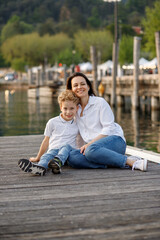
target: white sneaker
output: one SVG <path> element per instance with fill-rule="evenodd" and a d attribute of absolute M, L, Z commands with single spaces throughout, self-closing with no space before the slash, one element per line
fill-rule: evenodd
<path fill-rule="evenodd" d="M 147 159 L 142 159 L 139 157 L 134 156 L 130 156 L 129 159 L 134 160 L 136 160 L 133 165 L 132 168 L 132 170 L 136 169 L 137 170 L 143 171 L 147 171 Z"/>
<path fill-rule="evenodd" d="M 130 160 L 139 161 L 137 160 L 142 160 L 140 157 L 136 156 L 128 156 L 128 159 Z"/>

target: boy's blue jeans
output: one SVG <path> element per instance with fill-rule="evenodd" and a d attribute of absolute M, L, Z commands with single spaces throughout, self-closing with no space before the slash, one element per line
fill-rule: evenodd
<path fill-rule="evenodd" d="M 101 139 L 95 142 L 88 147 L 85 152 L 85 155 L 81 154 L 79 149 L 73 149 L 70 153 L 68 160 L 68 164 L 72 167 L 77 168 L 107 168 L 107 166 L 123 168 L 125 167 L 127 156 L 124 155 L 126 150 L 126 144 L 124 140 L 119 136 L 114 135 L 112 136 L 108 136 Z"/>
<path fill-rule="evenodd" d="M 71 150 L 73 150 L 73 148 L 68 144 L 65 145 L 58 149 L 53 149 L 46 153 L 42 155 L 39 162 L 38 163 L 39 166 L 42 166 L 46 168 L 47 169 L 48 169 L 48 165 L 49 161 L 53 159 L 54 157 L 58 157 L 61 160 L 62 164 L 63 165 L 64 165 L 68 157 Z"/>

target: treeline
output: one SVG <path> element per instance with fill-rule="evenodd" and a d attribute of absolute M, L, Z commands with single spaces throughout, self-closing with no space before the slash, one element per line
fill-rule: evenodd
<path fill-rule="evenodd" d="M 103 28 L 113 23 L 114 13 L 114 3 L 106 2 L 102 0 L 47 0 L 0 0 L 0 31 L 6 23 L 15 15 L 19 16 L 22 22 L 32 25 L 32 28 L 36 31 L 41 35 L 48 33 L 53 34 L 60 32 L 64 32 L 68 35 L 73 36 L 74 33 L 80 29 L 96 29 Z M 141 21 L 145 14 L 145 6 L 152 7 L 155 0 L 123 0 L 118 3 L 118 18 L 121 24 L 127 24 L 133 26 L 140 25 Z"/>
<path fill-rule="evenodd" d="M 1 43 L 0 62 L 0 67 L 9 64 L 16 70 L 23 71 L 26 65 L 30 66 L 48 63 L 53 64 L 56 62 L 61 62 L 69 65 L 73 63 L 77 64 L 82 61 L 86 61 L 90 59 L 89 49 L 90 45 L 95 45 L 100 54 L 101 61 L 105 61 L 112 58 L 112 47 L 114 36 L 114 4 L 105 2 L 102 0 L 51 0 L 15 0 L 14 2 L 7 0 L 1 1 L 0 12 Z M 160 31 L 160 0 L 153 1 L 149 0 L 123 0 L 118 3 L 118 26 L 120 42 L 120 50 L 119 61 L 121 65 L 132 61 L 133 37 L 136 34 L 131 26 L 141 26 L 143 31 L 139 34 L 142 38 L 142 56 L 150 58 L 155 56 L 154 31 Z"/>

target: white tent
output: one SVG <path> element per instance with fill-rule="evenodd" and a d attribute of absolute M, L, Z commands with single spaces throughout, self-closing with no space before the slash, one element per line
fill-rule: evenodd
<path fill-rule="evenodd" d="M 145 64 L 145 68 L 149 68 L 154 69 L 157 67 L 157 58 L 152 59 L 150 62 L 149 60 L 147 64 Z"/>
<path fill-rule="evenodd" d="M 37 70 L 42 70 L 42 66 L 36 66 L 31 68 L 32 72 L 33 73 L 37 73 L 39 71 Z"/>
<path fill-rule="evenodd" d="M 90 71 L 88 72 L 92 71 L 92 64 L 89 62 L 84 62 L 86 63 L 81 63 L 79 64 L 80 70 L 80 71 L 85 72 Z"/>
<path fill-rule="evenodd" d="M 151 61 L 149 61 L 144 58 L 140 58 L 139 61 L 139 68 L 142 69 L 149 68 L 149 66 L 150 66 L 153 65 L 151 66 L 155 65 L 155 59 L 154 59 Z M 133 69 L 134 68 L 134 64 L 132 62 L 131 64 L 125 65 L 122 66 L 123 69 Z"/>
<path fill-rule="evenodd" d="M 98 65 L 98 69 L 102 69 L 104 71 L 110 68 L 112 69 L 113 67 L 113 62 L 110 60 L 107 61 L 102 64 Z"/>
<path fill-rule="evenodd" d="M 145 66 L 150 62 L 144 58 L 140 58 L 139 61 L 139 68 L 141 69 L 145 68 Z"/>
<path fill-rule="evenodd" d="M 102 75 L 105 75 L 106 75 L 107 71 L 110 75 L 111 73 L 111 71 L 113 67 L 113 62 L 110 60 L 107 61 L 97 66 L 98 76 L 100 76 L 102 71 Z"/>
<path fill-rule="evenodd" d="M 102 75 L 103 76 L 108 75 L 112 75 L 113 63 L 111 60 L 109 60 L 97 66 L 98 75 L 98 79 L 102 78 L 101 77 L 101 73 Z M 119 64 L 118 63 L 117 70 L 117 76 L 122 76 L 122 70 Z"/>

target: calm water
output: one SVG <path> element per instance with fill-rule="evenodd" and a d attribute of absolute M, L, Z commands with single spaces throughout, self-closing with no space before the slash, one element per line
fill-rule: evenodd
<path fill-rule="evenodd" d="M 6 91 L 0 91 L 0 136 L 32 135 L 35 134 L 43 134 L 44 129 L 47 121 L 60 113 L 59 107 L 57 103 L 57 99 L 42 97 L 38 100 L 32 98 L 28 98 L 28 94 L 27 90 L 19 91 L 18 90 L 14 91 L 4 90 Z M 160 111 L 151 112 L 148 105 L 145 109 L 138 111 L 131 111 L 129 103 L 125 108 L 118 108 L 116 112 L 114 111 L 115 116 L 116 120 L 123 128 L 128 145 L 140 147 L 146 149 L 155 151 L 160 152 Z"/>

